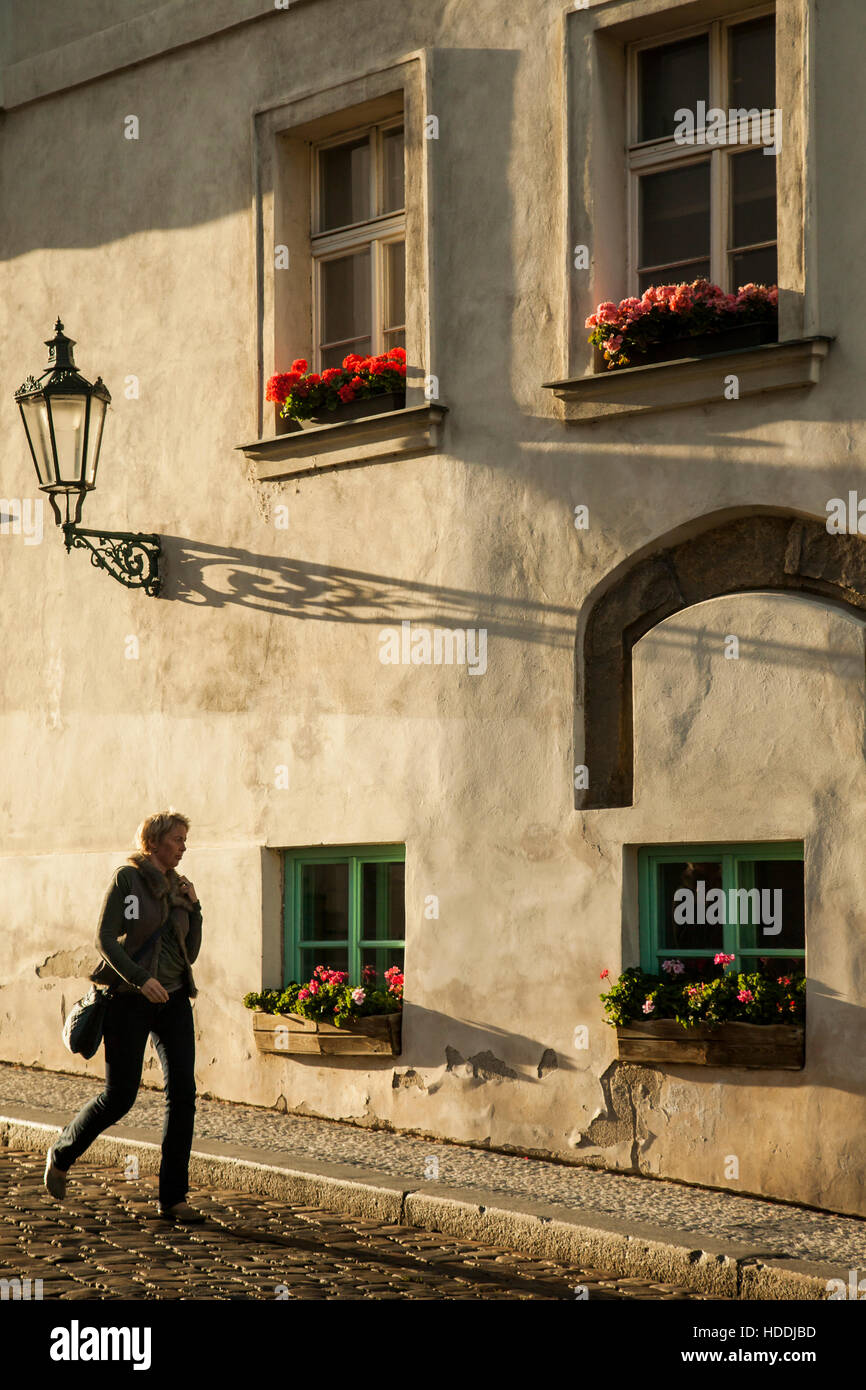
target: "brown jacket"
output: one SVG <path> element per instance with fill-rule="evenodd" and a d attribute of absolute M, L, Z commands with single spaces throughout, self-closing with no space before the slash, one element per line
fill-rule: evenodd
<path fill-rule="evenodd" d="M 200 904 L 192 905 L 178 891 L 178 875 L 172 868 L 166 876 L 144 855 L 134 852 L 123 866 L 116 870 L 103 901 L 95 945 L 102 959 L 89 978 L 97 984 L 114 986 L 117 993 L 129 993 L 138 989 L 156 973 L 161 941 L 159 937 L 137 963 L 131 957 L 159 927 L 164 927 L 170 916 L 186 965 L 188 995 L 195 996 L 197 992 L 190 964 L 197 958 L 201 943 L 202 920 Z"/>

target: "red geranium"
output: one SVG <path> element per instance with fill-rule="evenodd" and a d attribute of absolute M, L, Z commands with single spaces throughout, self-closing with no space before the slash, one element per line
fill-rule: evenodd
<path fill-rule="evenodd" d="M 287 398 L 299 379 L 299 375 L 294 372 L 274 374 L 268 381 L 266 395 L 267 400 L 281 405 Z"/>
<path fill-rule="evenodd" d="M 319 373 L 307 371 L 307 359 L 295 359 L 290 372 L 275 374 L 268 382 L 267 399 L 281 405 L 283 418 L 302 419 L 319 416 L 335 409 L 338 404 L 384 394 L 393 390 L 402 390 L 406 375 L 406 353 L 403 347 L 397 346 L 382 354 L 363 356 L 356 353 L 346 354 L 341 367 L 330 367 Z"/>

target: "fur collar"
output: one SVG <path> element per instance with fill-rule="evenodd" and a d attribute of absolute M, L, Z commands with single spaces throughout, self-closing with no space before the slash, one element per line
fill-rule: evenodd
<path fill-rule="evenodd" d="M 127 862 L 139 870 L 156 897 L 167 899 L 170 906 L 183 908 L 189 910 L 191 905 L 187 897 L 178 891 L 179 877 L 175 869 L 169 869 L 167 876 L 143 853 L 136 851 L 128 856 Z"/>

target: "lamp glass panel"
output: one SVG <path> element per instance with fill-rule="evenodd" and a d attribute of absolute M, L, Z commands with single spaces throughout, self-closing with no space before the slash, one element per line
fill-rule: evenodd
<path fill-rule="evenodd" d="M 50 399 L 50 407 L 53 423 L 57 454 L 58 482 L 76 483 L 82 479 L 84 468 L 84 438 L 88 399 L 87 395 L 71 395 L 53 394 Z"/>
<path fill-rule="evenodd" d="M 51 441 L 47 406 L 44 396 L 37 396 L 20 402 L 30 439 L 35 464 L 40 486 L 49 485 L 57 481 L 55 473 L 53 453 Z"/>
<path fill-rule="evenodd" d="M 88 435 L 86 470 L 85 480 L 88 486 L 94 486 L 106 413 L 107 403 L 95 396 L 90 401 L 90 423 Z"/>

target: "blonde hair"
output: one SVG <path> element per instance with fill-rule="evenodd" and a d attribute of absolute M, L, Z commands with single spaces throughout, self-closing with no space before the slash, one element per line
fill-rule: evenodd
<path fill-rule="evenodd" d="M 136 833 L 136 846 L 141 853 L 148 854 L 152 846 L 159 844 L 163 837 L 180 824 L 189 832 L 190 823 L 187 817 L 169 808 L 168 811 L 153 814 L 147 817 L 139 826 Z"/>

